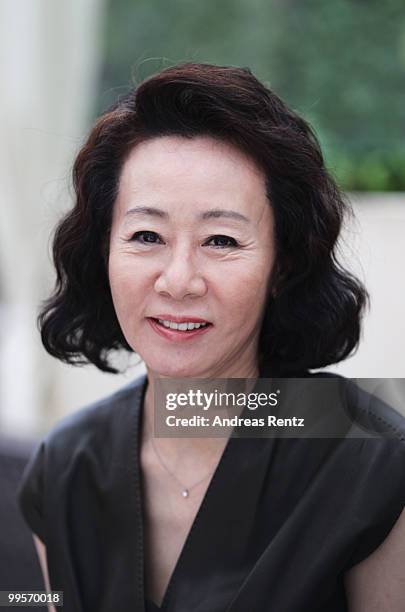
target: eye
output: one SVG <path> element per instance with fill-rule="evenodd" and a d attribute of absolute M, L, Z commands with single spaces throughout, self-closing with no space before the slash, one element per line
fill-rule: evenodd
<path fill-rule="evenodd" d="M 160 240 L 160 239 L 159 235 L 155 232 L 151 231 L 138 231 L 133 234 L 129 241 L 134 241 L 139 242 L 142 244 L 156 244 L 156 238 Z"/>
<path fill-rule="evenodd" d="M 239 246 L 235 239 L 232 238 L 228 236 L 222 235 L 215 235 L 217 236 L 212 236 L 207 242 L 216 241 L 217 245 L 212 245 L 217 248 L 224 248 L 235 247 Z"/>
<path fill-rule="evenodd" d="M 159 235 L 155 232 L 151 231 L 143 230 L 134 233 L 132 237 L 128 240 L 131 242 L 137 242 L 141 244 L 150 244 L 150 245 L 162 243 Z M 217 235 L 211 237 L 206 244 L 208 244 L 213 241 L 215 241 L 214 248 L 220 248 L 218 249 L 237 247 L 238 245 L 237 241 L 229 236 L 221 235 Z"/>

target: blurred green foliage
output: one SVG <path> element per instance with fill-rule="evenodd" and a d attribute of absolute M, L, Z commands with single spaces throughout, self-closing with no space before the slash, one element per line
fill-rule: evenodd
<path fill-rule="evenodd" d="M 210 63 L 247 66 L 312 124 L 321 142 L 328 166 L 342 187 L 347 190 L 399 191 L 405 189 L 405 0 L 336 0 L 329 2 L 322 0 L 206 0 L 110 0 L 105 35 L 105 60 L 97 113 L 105 109 L 130 87 L 161 68 L 183 61 L 201 61 Z"/>

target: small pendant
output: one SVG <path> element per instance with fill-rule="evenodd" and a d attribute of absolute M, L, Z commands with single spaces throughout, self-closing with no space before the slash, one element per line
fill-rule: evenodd
<path fill-rule="evenodd" d="M 189 496 L 189 492 L 188 489 L 183 489 L 182 491 L 182 495 L 185 499 L 186 498 Z"/>

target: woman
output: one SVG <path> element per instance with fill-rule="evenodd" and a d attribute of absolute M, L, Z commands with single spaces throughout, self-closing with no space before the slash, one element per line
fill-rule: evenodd
<path fill-rule="evenodd" d="M 392 411 L 383 415 L 396 435 L 359 438 L 350 430 L 342 439 L 200 438 L 153 438 L 152 425 L 157 380 L 166 378 L 243 379 L 298 377 L 316 379 L 309 371 L 342 360 L 357 347 L 367 294 L 362 285 L 336 262 L 335 246 L 347 206 L 324 165 L 318 143 L 308 125 L 246 69 L 189 63 L 166 69 L 143 82 L 97 121 L 74 164 L 75 206 L 59 224 L 53 245 L 57 279 L 55 292 L 45 305 L 39 318 L 44 346 L 54 356 L 69 363 L 93 363 L 102 371 L 115 372 L 108 355 L 116 348 L 138 353 L 148 372 L 117 393 L 64 419 L 44 439 L 28 467 L 19 494 L 21 508 L 34 534 L 44 572 L 54 590 L 63 590 L 65 611 L 156 610 L 213 612 L 386 610 L 396 612 L 404 609 L 405 518 L 404 513 L 405 453 L 402 420 Z"/>

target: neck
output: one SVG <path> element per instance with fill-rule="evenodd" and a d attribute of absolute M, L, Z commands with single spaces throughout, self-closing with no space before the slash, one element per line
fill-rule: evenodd
<path fill-rule="evenodd" d="M 154 443 L 172 466 L 181 466 L 186 456 L 189 464 L 207 463 L 218 457 L 222 452 L 227 442 L 228 435 L 224 433 L 224 437 L 203 437 L 199 438 L 191 437 L 154 438 Z M 148 444 L 154 431 L 154 410 L 164 410 L 163 406 L 155 406 L 154 383 L 158 379 L 171 377 L 161 375 L 147 369 L 148 382 L 144 400 L 143 411 L 142 444 Z M 258 363 L 251 363 L 242 368 L 228 368 L 226 372 L 217 373 L 214 378 L 236 378 L 257 380 L 259 373 Z"/>

